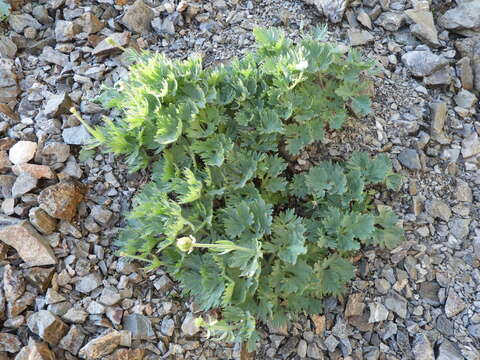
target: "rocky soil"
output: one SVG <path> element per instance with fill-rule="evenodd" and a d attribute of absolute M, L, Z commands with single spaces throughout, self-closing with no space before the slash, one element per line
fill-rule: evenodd
<path fill-rule="evenodd" d="M 194 323 L 196 305 L 180 297 L 178 288 L 161 269 L 150 273 L 142 272 L 141 264 L 129 263 L 117 256 L 114 241 L 136 190 L 149 178 L 147 173 L 129 174 L 122 160 L 96 153 L 85 159 L 79 157 L 80 146 L 90 139 L 87 131 L 68 110 L 73 105 L 92 125 L 100 122 L 106 113 L 93 101 L 103 83 L 109 85 L 126 76 L 129 60 L 105 40 L 108 36 L 124 47 L 155 50 L 180 59 L 198 51 L 204 55 L 206 66 L 228 60 L 253 46 L 252 28 L 257 25 L 281 26 L 293 38 L 313 26 L 329 22 L 329 39 L 357 47 L 366 57 L 377 61 L 379 70 L 375 78 L 374 114 L 363 120 L 353 119 L 344 132 L 333 134 L 313 152 L 303 154 L 298 163 L 315 162 L 323 151 L 340 158 L 357 149 L 388 153 L 407 180 L 400 194 L 380 194 L 375 202 L 392 204 L 401 215 L 407 238 L 405 243 L 391 252 L 366 249 L 358 256 L 358 274 L 344 298 L 326 298 L 324 315 L 301 318 L 281 330 L 264 325 L 257 353 L 257 359 L 359 359 L 480 360 L 480 193 L 480 0 L 350 0 L 343 17 L 326 5 L 330 0 L 196 0 L 41 0 L 33 1 L 11 0 L 14 10 L 0 31 L 0 359 L 238 359 L 239 347 L 207 339 Z"/>

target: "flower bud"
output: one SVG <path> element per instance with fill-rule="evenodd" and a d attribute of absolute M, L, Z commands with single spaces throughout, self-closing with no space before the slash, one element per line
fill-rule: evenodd
<path fill-rule="evenodd" d="M 176 245 L 181 251 L 186 252 L 190 252 L 193 250 L 194 246 L 194 238 L 190 237 L 182 237 L 177 239 Z"/>

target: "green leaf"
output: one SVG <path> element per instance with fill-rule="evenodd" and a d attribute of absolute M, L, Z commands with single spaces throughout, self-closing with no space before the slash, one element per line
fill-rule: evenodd
<path fill-rule="evenodd" d="M 175 184 L 174 189 L 179 196 L 178 200 L 179 204 L 185 204 L 193 202 L 197 200 L 201 197 L 203 186 L 202 182 L 198 180 L 190 169 L 186 168 L 183 172 L 184 177 L 184 181 L 179 181 Z"/>
<path fill-rule="evenodd" d="M 346 189 L 347 180 L 342 168 L 338 165 L 330 162 L 323 162 L 319 165 L 311 168 L 309 172 L 305 177 L 305 182 L 310 191 L 319 198 L 323 198 L 326 193 L 331 194 L 341 194 L 345 193 Z"/>
<path fill-rule="evenodd" d="M 391 210 L 382 206 L 379 210 L 379 215 L 375 217 L 375 229 L 373 237 L 373 243 L 380 246 L 388 249 L 392 249 L 398 246 L 404 239 L 404 235 L 403 229 L 397 226 L 398 218 L 395 213 Z"/>
<path fill-rule="evenodd" d="M 346 282 L 353 278 L 355 269 L 351 263 L 338 255 L 334 254 L 315 265 L 315 272 L 318 279 L 319 287 L 318 291 L 322 294 L 329 295 L 341 295 L 344 291 Z"/>
<path fill-rule="evenodd" d="M 363 116 L 370 114 L 371 110 L 371 101 L 368 95 L 361 95 L 356 97 L 351 100 L 351 105 L 354 111 L 359 114 Z"/>
<path fill-rule="evenodd" d="M 265 249 L 269 251 L 278 253 L 279 258 L 288 263 L 295 264 L 298 256 L 306 253 L 307 249 L 304 244 L 305 240 L 304 234 L 306 230 L 301 218 L 295 215 L 293 209 L 290 209 L 281 213 L 275 217 L 272 228 L 272 244 L 266 244 Z"/>
<path fill-rule="evenodd" d="M 253 214 L 250 211 L 250 207 L 246 201 L 242 201 L 234 206 L 230 206 L 225 209 L 222 213 L 222 221 L 225 228 L 225 231 L 228 236 L 233 238 L 238 237 L 244 232 L 253 224 L 254 218 Z"/>

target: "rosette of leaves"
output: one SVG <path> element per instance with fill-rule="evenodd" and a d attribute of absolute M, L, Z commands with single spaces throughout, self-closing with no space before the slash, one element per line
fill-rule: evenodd
<path fill-rule="evenodd" d="M 258 320 L 280 326 L 299 313 L 315 314 L 322 311 L 322 297 L 340 294 L 356 270 L 349 259 L 363 244 L 394 248 L 402 239 L 402 231 L 393 212 L 385 207 L 373 208 L 368 190 L 372 185 L 398 189 L 401 180 L 392 170 L 388 156 L 382 155 L 372 158 L 367 154 L 357 152 L 346 163 L 322 162 L 303 172 L 293 172 L 293 160 L 305 147 L 323 139 L 326 131 L 339 129 L 349 116 L 348 108 L 365 115 L 369 110 L 369 99 L 365 92 L 366 82 L 361 80 L 361 75 L 372 67 L 355 52 L 346 52 L 333 44 L 321 41 L 324 32 L 318 29 L 295 44 L 277 29 L 256 29 L 257 50 L 228 65 L 204 69 L 200 57 L 175 62 L 160 54 L 141 53 L 130 70 L 128 79 L 103 92 L 101 99 L 106 106 L 121 110 L 121 120 L 106 120 L 106 126 L 90 130 L 105 150 L 124 156 L 132 171 L 149 167 L 152 181 L 143 187 L 136 198 L 135 206 L 128 216 L 128 224 L 119 238 L 122 254 L 145 261 L 151 270 L 161 265 L 179 282 L 186 295 L 191 295 L 202 310 L 220 309 L 219 318 L 207 316 L 198 320 L 213 336 L 230 341 L 246 341 L 252 349 L 257 338 L 256 328 Z"/>

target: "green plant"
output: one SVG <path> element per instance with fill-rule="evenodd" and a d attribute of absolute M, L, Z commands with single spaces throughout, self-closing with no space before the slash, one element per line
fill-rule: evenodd
<path fill-rule="evenodd" d="M 0 22 L 2 22 L 6 20 L 10 14 L 11 9 L 11 5 L 7 2 L 4 0 L 0 0 Z"/>
<path fill-rule="evenodd" d="M 400 185 L 400 177 L 392 172 L 389 159 L 384 155 L 373 158 L 364 153 L 356 153 L 345 163 L 322 162 L 303 172 L 294 171 L 295 157 L 307 146 L 323 139 L 325 131 L 340 128 L 348 116 L 348 106 L 361 115 L 369 112 L 369 101 L 361 74 L 372 67 L 355 52 L 346 53 L 332 44 L 320 41 L 324 31 L 318 30 L 295 45 L 278 30 L 256 29 L 257 50 L 228 65 L 204 70 L 199 57 L 183 61 L 172 61 L 160 54 L 141 53 L 130 70 L 130 77 L 112 89 L 105 90 L 100 98 L 105 105 L 121 110 L 123 117 L 118 121 L 106 120 L 106 126 L 94 129 L 85 124 L 97 140 L 94 145 L 103 145 L 106 151 L 124 155 L 132 171 L 152 165 L 152 181 L 143 188 L 136 198 L 136 205 L 128 216 L 128 225 L 119 238 L 122 255 L 147 262 L 149 270 L 163 265 L 203 310 L 221 309 L 220 318 L 197 319 L 213 335 L 231 341 L 248 341 L 250 348 L 256 343 L 256 321 L 269 321 L 278 327 L 300 312 L 319 313 L 322 308 L 322 296 L 340 294 L 355 272 L 349 257 L 364 244 L 392 248 L 402 240 L 402 232 L 392 211 L 384 207 L 374 209 L 366 187 L 382 183 L 393 189 Z"/>

